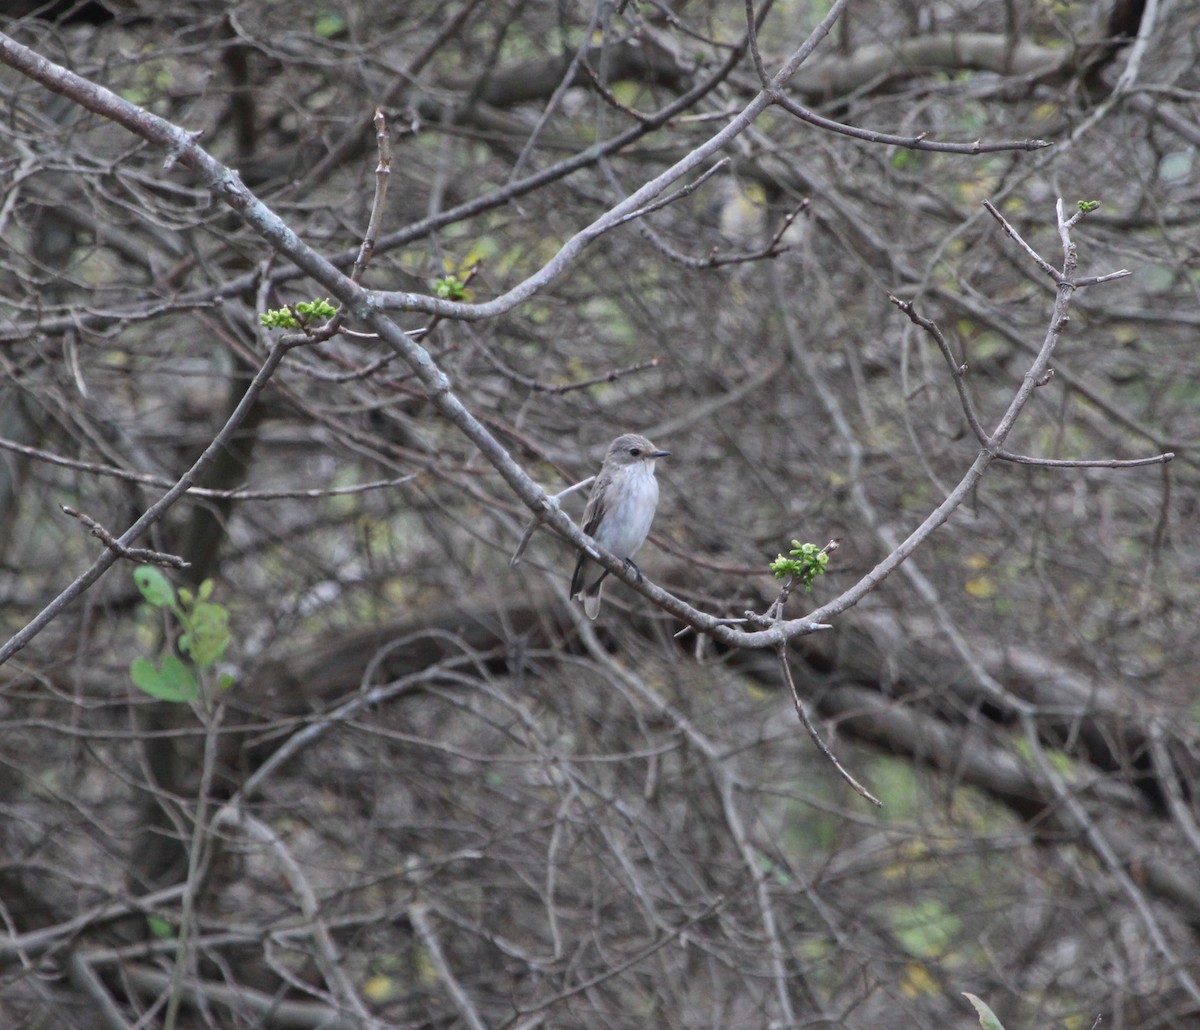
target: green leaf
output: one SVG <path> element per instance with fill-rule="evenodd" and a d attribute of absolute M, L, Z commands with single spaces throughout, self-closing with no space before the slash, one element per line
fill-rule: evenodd
<path fill-rule="evenodd" d="M 259 314 L 261 324 L 265 327 L 273 329 L 295 329 L 312 322 L 317 317 L 330 317 L 337 313 L 329 298 L 298 302 L 294 305 L 296 316 L 288 308 L 272 309 Z M 303 322 L 298 321 L 296 315 L 299 315 Z"/>
<path fill-rule="evenodd" d="M 452 274 L 435 280 L 434 285 L 435 295 L 440 298 L 456 301 L 470 299 L 472 292 L 458 276 Z"/>
<path fill-rule="evenodd" d="M 146 920 L 147 926 L 153 936 L 161 940 L 171 940 L 175 939 L 175 935 L 174 928 L 169 921 L 159 916 L 153 915 L 147 915 Z"/>
<path fill-rule="evenodd" d="M 962 992 L 975 1008 L 980 1018 L 980 1023 L 982 1030 L 1004 1030 L 1003 1026 L 988 1005 L 976 996 L 967 992 Z"/>
<path fill-rule="evenodd" d="M 223 672 L 217 678 L 215 686 L 220 691 L 228 690 L 232 686 L 235 681 L 234 674 L 227 672 Z"/>
<path fill-rule="evenodd" d="M 198 684 L 191 670 L 174 654 L 163 656 L 161 668 L 145 657 L 140 655 L 130 665 L 130 675 L 135 685 L 148 695 L 164 701 L 179 702 L 195 700 L 199 695 Z"/>
<path fill-rule="evenodd" d="M 797 540 L 792 540 L 793 547 L 790 553 L 792 558 L 786 558 L 781 554 L 768 566 L 777 578 L 793 576 L 799 580 L 806 593 L 810 590 L 815 577 L 825 572 L 829 558 L 828 552 L 811 543 L 802 543 Z"/>
<path fill-rule="evenodd" d="M 173 607 L 175 602 L 175 593 L 170 583 L 162 572 L 151 566 L 142 565 L 136 568 L 133 574 L 135 583 L 145 600 L 154 607 Z"/>
<path fill-rule="evenodd" d="M 265 327 L 275 329 L 293 329 L 298 328 L 299 324 L 288 309 L 273 309 L 260 314 L 260 322 Z"/>
<path fill-rule="evenodd" d="M 327 297 L 326 299 L 300 302 L 295 305 L 297 313 L 305 317 L 306 322 L 317 316 L 330 317 L 336 314 L 336 310 Z"/>
<path fill-rule="evenodd" d="M 198 666 L 205 670 L 221 658 L 231 639 L 229 628 L 229 612 L 223 605 L 205 602 L 199 602 L 188 619 L 190 630 L 180 638 L 180 648 L 191 656 Z"/>
<path fill-rule="evenodd" d="M 324 11 L 315 18 L 313 28 L 316 35 L 327 39 L 345 33 L 347 26 L 346 20 L 342 12 L 332 11 Z"/>

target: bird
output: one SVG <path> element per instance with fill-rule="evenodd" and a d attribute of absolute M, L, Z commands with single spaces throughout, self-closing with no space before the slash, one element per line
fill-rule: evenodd
<path fill-rule="evenodd" d="M 632 559 L 647 537 L 656 509 L 659 491 L 655 473 L 655 460 L 669 456 L 670 452 L 658 448 L 642 435 L 629 433 L 619 436 L 609 445 L 601 469 L 594 482 L 583 514 L 583 531 L 604 548 L 619 557 L 636 572 L 640 582 L 641 573 Z M 600 568 L 584 553 L 579 556 L 571 581 L 570 597 L 581 600 L 588 619 L 596 620 L 600 609 L 602 584 L 609 570 Z M 589 567 L 599 571 L 588 583 Z"/>

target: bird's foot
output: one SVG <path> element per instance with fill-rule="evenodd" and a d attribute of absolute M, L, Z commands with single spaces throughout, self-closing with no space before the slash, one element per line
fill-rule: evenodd
<path fill-rule="evenodd" d="M 635 574 L 638 583 L 642 583 L 644 578 L 638 566 L 629 558 L 624 558 L 623 561 L 624 566 L 627 573 L 631 571 Z"/>

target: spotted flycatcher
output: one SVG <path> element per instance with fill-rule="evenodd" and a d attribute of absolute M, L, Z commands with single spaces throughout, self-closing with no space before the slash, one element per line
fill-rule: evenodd
<path fill-rule="evenodd" d="M 667 456 L 670 452 L 656 448 L 645 436 L 626 434 L 615 439 L 608 449 L 602 467 L 593 484 L 583 517 L 583 531 L 606 549 L 622 559 L 640 573 L 631 559 L 645 541 L 654 516 L 658 498 L 658 486 L 655 476 L 655 460 Z M 586 616 L 596 619 L 600 609 L 602 584 L 609 570 L 600 568 L 584 554 L 580 554 L 571 582 L 571 598 L 582 598 Z"/>

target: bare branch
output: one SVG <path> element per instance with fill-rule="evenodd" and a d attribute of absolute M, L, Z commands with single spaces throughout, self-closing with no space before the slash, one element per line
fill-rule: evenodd
<path fill-rule="evenodd" d="M 678 190 L 653 202 L 624 215 L 610 227 L 615 228 L 626 223 L 643 217 L 688 196 L 697 190 L 709 179 L 718 172 L 728 167 L 729 158 L 722 158 L 694 180 L 686 184 Z"/>
<path fill-rule="evenodd" d="M 884 804 L 846 770 L 819 734 L 810 719 L 796 686 L 787 657 L 786 644 L 782 642 L 777 645 L 776 650 L 783 676 L 790 690 L 796 711 L 803 725 L 817 748 L 833 766 L 838 774 L 856 793 L 876 806 L 882 808 Z"/>
<path fill-rule="evenodd" d="M 888 293 L 888 300 L 935 340 L 950 370 L 966 420 L 978 442 L 987 446 L 989 437 L 980 420 L 965 382 L 966 364 L 958 362 L 939 327 L 934 322 L 919 315 L 911 303 L 902 301 L 893 295 Z"/>
<path fill-rule="evenodd" d="M 867 142 L 900 147 L 904 149 L 972 155 L 1011 151 L 1036 151 L 1052 146 L 1052 142 L 1039 139 L 1031 139 L 1016 141 L 985 142 L 978 140 L 966 143 L 941 142 L 928 139 L 924 133 L 913 136 L 904 136 L 864 129 L 827 118 L 794 101 L 781 92 L 777 92 L 774 97 L 774 103 L 803 121 L 823 129 Z"/>
<path fill-rule="evenodd" d="M 376 134 L 378 153 L 378 162 L 375 175 L 376 179 L 374 198 L 371 208 L 367 229 L 362 241 L 361 248 L 350 275 L 351 282 L 361 283 L 363 275 L 374 253 L 378 237 L 382 226 L 384 205 L 391 173 L 391 152 L 389 135 L 385 116 L 381 108 L 376 108 L 373 120 Z"/>
<path fill-rule="evenodd" d="M 487 1026 L 470 1000 L 458 979 L 451 969 L 428 915 L 428 907 L 420 903 L 414 903 L 408 907 L 408 918 L 424 945 L 427 953 L 441 981 L 445 986 L 460 1016 L 471 1030 L 484 1030 Z"/>
<path fill-rule="evenodd" d="M 91 534 L 99 539 L 119 557 L 132 561 L 160 565 L 182 569 L 190 567 L 190 563 L 178 556 L 152 550 L 126 547 L 120 544 L 107 529 L 89 516 L 66 505 L 59 504 L 64 513 L 78 520 L 91 531 Z"/>
<path fill-rule="evenodd" d="M 1128 468 L 1162 464 L 1172 461 L 1176 455 L 1172 452 L 1137 459 L 1049 459 L 1016 454 L 1000 449 L 996 454 L 996 459 L 1020 464 L 1054 468 Z"/>
<path fill-rule="evenodd" d="M 351 495 L 391 488 L 410 482 L 414 476 L 406 476 L 339 487 L 305 488 L 290 490 L 224 490 L 193 486 L 188 488 L 186 495 L 214 499 L 267 501 L 293 499 L 316 499 L 324 497 Z M 164 477 L 96 463 L 67 458 L 59 454 L 22 444 L 16 441 L 0 437 L 0 449 L 32 458 L 40 462 L 93 475 L 116 479 L 149 487 L 169 488 L 174 482 Z"/>
<path fill-rule="evenodd" d="M 982 205 L 997 221 L 1005 233 L 1017 243 L 1035 262 L 1040 268 L 1058 284 L 1062 285 L 1066 277 L 1043 258 L 1025 241 L 1011 224 L 1000 213 L 990 201 L 985 200 Z"/>

